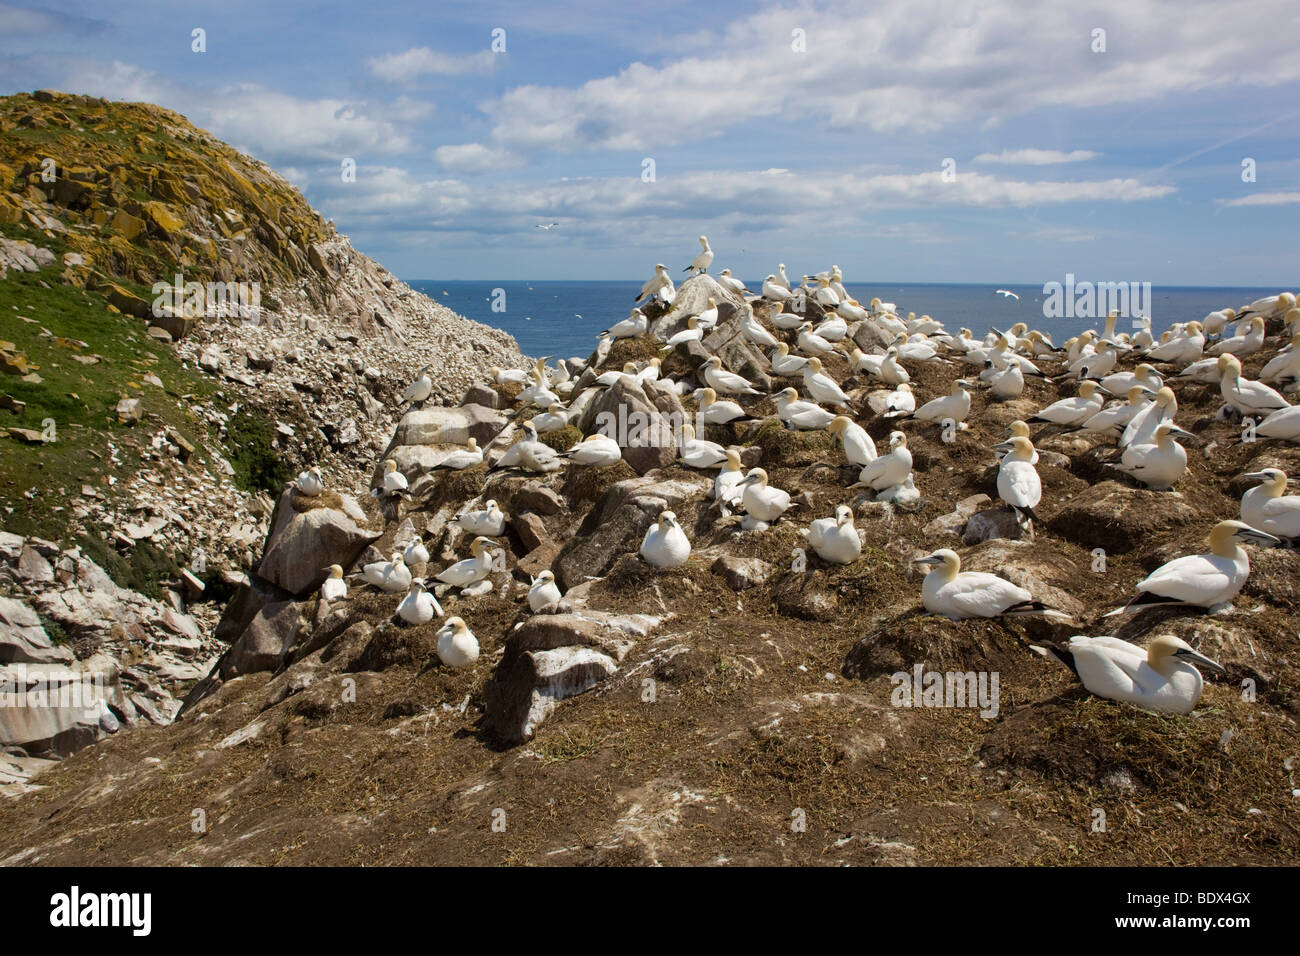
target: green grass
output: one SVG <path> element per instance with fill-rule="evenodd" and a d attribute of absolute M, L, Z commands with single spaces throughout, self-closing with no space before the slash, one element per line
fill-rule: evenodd
<path fill-rule="evenodd" d="M 229 455 L 228 459 L 235 472 L 234 481 L 245 491 L 262 490 L 276 497 L 294 476 L 292 469 L 283 459 L 276 448 L 276 435 L 273 425 L 266 419 L 253 416 L 241 408 L 227 423 Z"/>

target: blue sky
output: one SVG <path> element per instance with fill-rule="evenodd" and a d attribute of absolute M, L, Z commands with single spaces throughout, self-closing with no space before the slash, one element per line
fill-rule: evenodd
<path fill-rule="evenodd" d="M 0 4 L 0 93 L 47 87 L 165 105 L 281 171 L 361 249 L 407 279 L 643 278 L 662 260 L 675 272 L 691 260 L 699 233 L 708 233 L 720 267 L 758 280 L 784 261 L 793 274 L 839 264 L 850 281 L 1047 282 L 1065 277 L 1167 284 L 1294 286 L 1300 201 L 1300 57 L 1294 52 L 1294 1 L 1030 4 L 892 0 L 875 3 L 656 4 L 451 2 L 375 3 L 244 2 L 176 4 L 117 0 L 113 3 Z M 206 30 L 206 53 L 191 51 L 193 28 Z M 356 160 L 356 182 L 341 181 L 343 159 Z M 1255 161 L 1255 182 L 1242 181 L 1244 158 Z M 490 50 L 496 29 L 504 30 L 505 53 Z M 654 182 L 643 182 L 644 160 L 654 160 Z"/>

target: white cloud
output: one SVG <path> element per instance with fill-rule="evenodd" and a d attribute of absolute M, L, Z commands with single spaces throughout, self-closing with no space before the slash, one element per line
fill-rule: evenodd
<path fill-rule="evenodd" d="M 1229 200 L 1221 199 L 1216 201 L 1222 206 L 1229 207 L 1273 206 L 1300 203 L 1300 192 L 1265 192 L 1252 194 L 1244 197 Z"/>
<path fill-rule="evenodd" d="M 1068 152 L 1050 149 L 1025 148 L 1014 150 L 1003 149 L 999 154 L 983 153 L 976 156 L 972 162 L 979 163 L 1013 165 L 1049 165 L 1081 162 L 1096 158 L 1102 154 L 1094 151 L 1081 149 Z"/>
<path fill-rule="evenodd" d="M 451 172 L 476 172 L 499 169 L 513 168 L 522 165 L 522 160 L 516 155 L 505 149 L 488 147 L 475 143 L 470 144 L 441 146 L 434 150 L 434 157 L 441 167 Z"/>
<path fill-rule="evenodd" d="M 409 83 L 426 74 L 452 76 L 491 72 L 496 55 L 488 50 L 472 54 L 456 55 L 434 51 L 427 47 L 417 47 L 403 52 L 387 54 L 367 60 L 366 66 L 373 75 L 389 82 L 402 84 Z"/>

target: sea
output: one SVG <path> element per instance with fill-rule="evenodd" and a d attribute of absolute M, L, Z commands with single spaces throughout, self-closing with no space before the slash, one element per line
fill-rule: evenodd
<path fill-rule="evenodd" d="M 586 357 L 593 351 L 600 331 L 628 316 L 643 280 L 613 281 L 515 281 L 407 280 L 411 287 L 467 317 L 501 329 L 514 336 L 525 356 Z M 874 297 L 894 303 L 901 313 L 929 314 L 951 330 L 968 327 L 980 338 L 990 327 L 1004 329 L 1020 320 L 1050 335 L 1058 345 L 1086 328 L 1101 328 L 1104 319 L 1077 315 L 1071 305 L 1079 301 L 1078 286 L 1073 296 L 1068 286 L 1056 297 L 1042 285 L 902 284 L 882 282 L 868 285 L 846 284 L 851 295 L 865 305 Z M 1263 296 L 1276 294 L 1280 288 L 1152 286 L 1149 290 L 1133 290 L 1145 309 L 1149 306 L 1152 328 L 1157 334 L 1173 323 L 1202 319 L 1209 312 L 1226 307 L 1238 307 Z M 1132 330 L 1133 319 L 1120 319 L 1118 331 Z M 757 292 L 763 282 L 746 280 L 746 287 Z M 1015 293 L 1019 298 L 1002 294 L 999 290 Z"/>

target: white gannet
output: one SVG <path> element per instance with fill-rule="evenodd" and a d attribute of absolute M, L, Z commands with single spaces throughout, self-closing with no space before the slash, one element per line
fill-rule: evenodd
<path fill-rule="evenodd" d="M 747 414 L 741 406 L 735 402 L 727 400 L 718 400 L 716 390 L 708 386 L 696 391 L 697 400 L 699 404 L 698 419 L 705 424 L 723 424 L 744 418 L 748 418 Z"/>
<path fill-rule="evenodd" d="M 1198 322 L 1189 322 L 1184 327 L 1181 335 L 1171 336 L 1169 340 L 1154 346 L 1146 352 L 1146 357 L 1152 361 L 1188 364 L 1200 358 L 1205 344 L 1205 337 Z"/>
<path fill-rule="evenodd" d="M 329 575 L 322 584 L 320 590 L 321 598 L 326 601 L 334 601 L 346 599 L 348 595 L 348 589 L 343 577 L 343 570 L 340 565 L 334 564 L 329 567 Z"/>
<path fill-rule="evenodd" d="M 1225 403 L 1244 416 L 1266 414 L 1290 406 L 1285 397 L 1264 383 L 1241 378 L 1241 362 L 1234 355 L 1226 354 L 1219 357 L 1218 362 L 1221 374 L 1220 391 Z"/>
<path fill-rule="evenodd" d="M 1265 364 L 1259 374 L 1259 380 L 1266 382 L 1292 380 L 1300 379 L 1300 334 L 1295 334 L 1289 344 Z"/>
<path fill-rule="evenodd" d="M 889 451 L 877 457 L 862 467 L 858 481 L 848 487 L 868 487 L 875 491 L 880 492 L 903 483 L 912 470 L 913 458 L 907 443 L 906 435 L 900 431 L 893 431 L 889 437 Z"/>
<path fill-rule="evenodd" d="M 791 297 L 792 293 L 788 286 L 777 283 L 777 275 L 771 274 L 766 277 L 762 286 L 762 297 L 771 300 L 779 302 L 783 302 Z"/>
<path fill-rule="evenodd" d="M 877 451 L 874 442 L 866 431 L 847 416 L 839 415 L 825 426 L 832 436 L 833 441 L 838 440 L 843 447 L 847 463 L 862 468 L 877 458 Z"/>
<path fill-rule="evenodd" d="M 602 434 L 597 433 L 588 436 L 566 451 L 559 453 L 559 457 L 567 458 L 575 464 L 584 466 L 607 467 L 615 464 L 622 459 L 622 449 L 614 439 Z"/>
<path fill-rule="evenodd" d="M 518 369 L 504 369 L 493 365 L 488 370 L 495 385 L 516 384 L 526 384 L 529 379 L 529 373 Z"/>
<path fill-rule="evenodd" d="M 835 313 L 828 313 L 826 317 L 815 326 L 813 330 L 820 338 L 832 343 L 838 343 L 847 338 L 849 330 L 846 321 Z"/>
<path fill-rule="evenodd" d="M 722 503 L 724 514 L 728 513 L 728 507 L 740 503 L 745 474 L 742 468 L 740 452 L 734 449 L 728 449 L 725 454 L 727 459 L 713 482 L 712 495 L 714 500 Z"/>
<path fill-rule="evenodd" d="M 987 381 L 992 395 L 999 400 L 1006 400 L 1016 398 L 1022 393 L 1024 386 L 1023 373 L 1018 365 L 1012 362 L 1007 362 L 1000 354 L 990 361 L 990 368 L 981 374 L 981 379 Z"/>
<path fill-rule="evenodd" d="M 488 499 L 482 509 L 459 513 L 452 521 L 466 532 L 477 536 L 498 537 L 504 533 L 506 522 L 506 515 L 499 509 L 496 499 Z"/>
<path fill-rule="evenodd" d="M 740 323 L 741 332 L 746 340 L 762 348 L 774 348 L 778 346 L 779 342 L 761 323 L 751 308 L 746 307 Z"/>
<path fill-rule="evenodd" d="M 868 405 L 878 414 L 885 418 L 893 418 L 909 416 L 915 412 L 916 408 L 915 396 L 908 383 L 900 383 L 891 391 L 877 391 L 868 395 Z"/>
<path fill-rule="evenodd" d="M 839 305 L 836 310 L 839 315 L 849 321 L 858 322 L 866 320 L 870 314 L 856 299 L 842 297 Z"/>
<path fill-rule="evenodd" d="M 702 377 L 708 386 L 712 387 L 718 394 L 734 394 L 757 395 L 761 394 L 748 380 L 741 376 L 723 369 L 721 357 L 711 355 L 701 370 Z"/>
<path fill-rule="evenodd" d="M 690 556 L 691 544 L 677 521 L 674 512 L 665 510 L 661 513 L 657 522 L 649 527 L 646 532 L 639 550 L 640 555 L 647 563 L 659 568 L 675 567 L 684 564 Z"/>
<path fill-rule="evenodd" d="M 786 331 L 791 331 L 800 327 L 806 322 L 801 316 L 793 312 L 786 312 L 784 302 L 777 302 L 769 321 L 777 328 Z"/>
<path fill-rule="evenodd" d="M 643 285 L 635 300 L 637 302 L 652 296 L 658 297 L 666 305 L 671 304 L 675 296 L 675 288 L 665 265 L 658 263 L 655 267 L 655 275 Z"/>
<path fill-rule="evenodd" d="M 1250 567 L 1247 552 L 1238 542 L 1244 542 L 1272 547 L 1280 544 L 1279 539 L 1239 521 L 1225 520 L 1218 523 L 1209 534 L 1209 553 L 1179 557 L 1159 567 L 1136 586 L 1141 595 L 1122 607 L 1110 612 L 1107 616 L 1139 611 L 1148 607 L 1170 605 L 1214 610 L 1224 606 L 1238 593 L 1248 578 Z"/>
<path fill-rule="evenodd" d="M 799 331 L 796 340 L 797 347 L 806 354 L 815 356 L 828 354 L 834 351 L 834 346 L 815 332 L 811 323 L 805 321 L 799 327 Z"/>
<path fill-rule="evenodd" d="M 1173 436 L 1194 437 L 1170 421 L 1165 421 L 1157 425 L 1151 444 L 1131 444 L 1124 449 L 1120 462 L 1112 467 L 1131 475 L 1152 490 L 1168 490 L 1185 474 L 1187 462 L 1187 452 L 1175 441 Z"/>
<path fill-rule="evenodd" d="M 1296 442 L 1300 442 L 1300 405 L 1285 408 L 1271 413 L 1257 424 L 1255 431 L 1257 436 Z"/>
<path fill-rule="evenodd" d="M 1059 400 L 1039 410 L 1032 418 L 1066 426 L 1079 426 L 1095 415 L 1104 407 L 1104 397 L 1098 393 L 1098 384 L 1090 380 L 1082 380 L 1079 385 L 1077 396 Z"/>
<path fill-rule="evenodd" d="M 464 588 L 486 578 L 492 568 L 493 555 L 490 549 L 494 543 L 484 536 L 478 536 L 473 541 L 470 548 L 472 556 L 452 564 L 438 573 L 436 578 L 446 584 Z"/>
<path fill-rule="evenodd" d="M 1036 518 L 1033 509 L 1041 502 L 1042 491 L 1041 480 L 1032 463 L 1035 455 L 1035 449 L 1029 438 L 1017 436 L 994 447 L 1005 452 L 999 467 L 997 486 L 999 497 L 1015 511 L 1018 521 L 1032 533 L 1032 523 Z"/>
<path fill-rule="evenodd" d="M 826 309 L 835 309 L 839 304 L 839 297 L 830 286 L 830 280 L 826 277 L 818 278 L 818 286 L 812 294 L 813 300 Z"/>
<path fill-rule="evenodd" d="M 492 467 L 493 471 L 514 467 L 539 472 L 558 471 L 562 466 L 553 449 L 538 440 L 538 431 L 531 421 L 525 421 L 522 427 L 523 435 L 507 449 Z"/>
<path fill-rule="evenodd" d="M 315 497 L 320 495 L 324 489 L 323 477 L 319 468 L 314 466 L 298 474 L 295 484 L 298 491 L 301 495 L 308 497 Z"/>
<path fill-rule="evenodd" d="M 786 267 L 784 263 L 780 263 L 776 274 L 772 277 L 782 287 L 788 291 L 792 291 L 792 287 L 786 273 Z"/>
<path fill-rule="evenodd" d="M 733 277 L 730 269 L 723 269 L 719 275 L 717 280 L 721 286 L 729 291 L 739 294 L 745 293 L 746 289 L 743 282 Z"/>
<path fill-rule="evenodd" d="M 797 430 L 811 430 L 825 427 L 836 417 L 835 413 L 825 410 L 815 403 L 800 399 L 795 388 L 786 388 L 773 396 L 779 418 L 789 426 Z"/>
<path fill-rule="evenodd" d="M 398 469 L 397 462 L 393 459 L 387 459 L 384 464 L 385 470 L 382 482 L 382 491 L 387 494 L 399 494 L 408 490 L 408 482 L 406 478 Z"/>
<path fill-rule="evenodd" d="M 817 519 L 811 522 L 807 532 L 808 543 L 822 560 L 835 564 L 849 564 L 860 556 L 862 547 L 860 538 L 853 522 L 853 512 L 847 505 L 836 506 L 835 517 Z"/>
<path fill-rule="evenodd" d="M 464 449 L 453 452 L 443 459 L 431 470 L 435 471 L 440 469 L 455 470 L 463 470 L 483 462 L 483 451 L 479 448 L 476 437 L 470 436 L 467 441 L 469 445 Z"/>
<path fill-rule="evenodd" d="M 650 358 L 645 368 L 638 372 L 636 376 L 637 381 L 641 383 L 649 381 L 658 381 L 660 377 L 662 360 L 659 357 L 655 356 Z"/>
<path fill-rule="evenodd" d="M 1205 355 L 1216 356 L 1226 354 L 1232 354 L 1239 357 L 1251 354 L 1259 350 L 1263 347 L 1265 339 L 1265 320 L 1257 316 L 1246 321 L 1247 328 L 1244 333 L 1225 338 L 1205 349 Z"/>
<path fill-rule="evenodd" d="M 896 346 L 890 345 L 878 364 L 871 362 L 872 367 L 867 370 L 881 379 L 888 385 L 894 386 L 911 382 L 911 376 L 898 361 L 898 350 Z"/>
<path fill-rule="evenodd" d="M 810 396 L 817 402 L 831 405 L 848 406 L 848 396 L 844 393 L 835 380 L 825 373 L 821 361 L 816 357 L 810 357 L 803 373 L 803 382 Z"/>
<path fill-rule="evenodd" d="M 1300 496 L 1285 494 L 1289 478 L 1282 470 L 1275 468 L 1266 468 L 1261 471 L 1246 473 L 1243 478 L 1261 483 L 1245 492 L 1241 502 L 1241 520 L 1252 527 L 1288 542 L 1293 542 L 1300 538 Z"/>
<path fill-rule="evenodd" d="M 1148 444 L 1152 443 L 1156 429 L 1161 422 L 1167 420 L 1172 421 L 1178 409 L 1175 393 L 1169 386 L 1162 386 L 1150 403 L 1145 405 L 1132 417 L 1119 438 L 1118 444 L 1121 449 L 1133 444 Z"/>
<path fill-rule="evenodd" d="M 1037 614 L 1049 617 L 1069 619 L 1063 612 L 1051 608 L 1034 599 L 1029 591 L 993 574 L 982 572 L 962 572 L 960 557 L 951 549 L 941 549 L 913 563 L 933 566 L 922 583 L 923 605 L 928 612 L 957 620 L 980 617 L 985 618 Z"/>
<path fill-rule="evenodd" d="M 800 377 L 809 360 L 803 357 L 789 354 L 789 346 L 783 342 L 778 342 L 774 350 L 769 356 L 772 370 L 776 374 L 783 377 Z"/>
<path fill-rule="evenodd" d="M 962 379 L 954 380 L 950 394 L 930 400 L 917 409 L 913 416 L 916 420 L 942 423 L 946 418 L 957 424 L 961 424 L 969 414 L 971 406 L 971 395 L 965 390 L 970 387 L 970 383 Z"/>
<path fill-rule="evenodd" d="M 719 311 L 714 297 L 708 297 L 705 309 L 696 316 L 696 322 L 698 327 L 704 331 L 709 331 L 716 327 L 719 316 Z"/>
<path fill-rule="evenodd" d="M 695 315 L 687 318 L 687 326 L 669 337 L 660 351 L 667 352 L 689 341 L 698 341 L 702 339 L 703 331 L 699 327 Z"/>
<path fill-rule="evenodd" d="M 628 318 L 622 320 L 599 334 L 608 335 L 613 339 L 630 338 L 636 337 L 646 334 L 648 327 L 648 320 L 640 308 L 634 308 Z"/>
<path fill-rule="evenodd" d="M 409 566 L 413 566 L 421 564 L 427 564 L 430 560 L 430 554 L 422 539 L 417 536 L 408 544 L 403 553 L 404 563 Z"/>
<path fill-rule="evenodd" d="M 694 427 L 689 424 L 682 424 L 680 428 L 681 440 L 679 453 L 682 464 L 695 469 L 708 469 L 720 467 L 727 461 L 726 450 L 717 443 L 696 438 Z"/>
<path fill-rule="evenodd" d="M 706 236 L 700 235 L 698 239 L 702 250 L 682 272 L 689 272 L 693 275 L 707 272 L 708 267 L 714 259 L 714 254 L 710 247 Z"/>
<path fill-rule="evenodd" d="M 781 489 L 770 486 L 767 472 L 761 468 L 755 468 L 750 470 L 742 483 L 744 490 L 742 497 L 742 506 L 745 512 L 745 517 L 742 523 L 743 530 L 765 530 L 770 523 L 778 520 L 784 512 L 790 508 L 792 503 L 789 493 Z"/>
<path fill-rule="evenodd" d="M 411 581 L 411 573 L 405 564 L 402 552 L 395 552 L 390 561 L 369 563 L 363 566 L 362 575 L 364 581 L 386 592 L 394 593 L 408 589 Z"/>
<path fill-rule="evenodd" d="M 437 633 L 436 650 L 442 664 L 449 667 L 458 668 L 471 664 L 478 658 L 480 650 L 479 643 L 462 618 L 451 616 Z"/>
<path fill-rule="evenodd" d="M 1145 649 L 1110 636 L 1071 636 L 1068 647 L 1049 646 L 1048 651 L 1076 674 L 1085 688 L 1094 695 L 1131 704 L 1154 711 L 1177 714 L 1189 714 L 1198 703 L 1203 689 L 1203 679 L 1194 662 L 1223 673 L 1225 669 L 1216 662 L 1200 654 L 1179 638 L 1169 635 L 1154 637 Z"/>
<path fill-rule="evenodd" d="M 1083 431 L 1101 433 L 1117 438 L 1135 415 L 1152 400 L 1153 394 L 1143 385 L 1133 385 L 1128 391 L 1127 400 L 1122 403 L 1116 403 L 1104 408 L 1086 421 L 1080 427 Z"/>
<path fill-rule="evenodd" d="M 549 570 L 543 570 L 532 582 L 528 595 L 529 609 L 535 613 L 560 600 L 562 595 L 555 581 L 554 573 Z"/>
<path fill-rule="evenodd" d="M 431 395 L 433 386 L 428 367 L 424 367 L 418 377 L 408 386 L 403 395 L 401 404 L 411 403 L 416 404 L 425 402 Z"/>
<path fill-rule="evenodd" d="M 426 590 L 426 586 L 422 580 L 417 579 L 412 581 L 407 595 L 399 604 L 396 610 L 397 616 L 405 623 L 418 626 L 433 620 L 435 613 L 441 617 L 442 611 L 434 595 Z"/>
<path fill-rule="evenodd" d="M 1296 305 L 1296 296 L 1289 292 L 1283 292 L 1273 296 L 1261 297 L 1238 311 L 1238 319 L 1252 313 L 1256 313 L 1265 318 L 1288 311 Z"/>
<path fill-rule="evenodd" d="M 1154 367 L 1146 363 L 1140 363 L 1131 371 L 1116 372 L 1102 378 L 1098 384 L 1102 391 L 1114 396 L 1122 396 L 1129 393 L 1133 385 L 1140 385 L 1154 393 L 1164 384 L 1161 377 Z"/>

